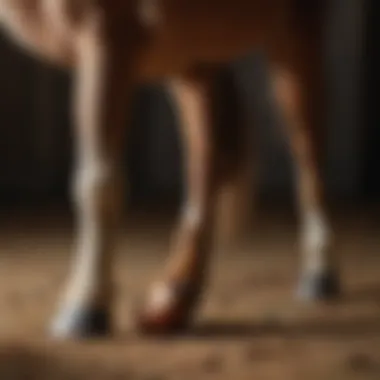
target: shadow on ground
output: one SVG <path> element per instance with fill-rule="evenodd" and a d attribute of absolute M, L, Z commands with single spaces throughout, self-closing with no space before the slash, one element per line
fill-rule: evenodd
<path fill-rule="evenodd" d="M 380 318 L 376 317 L 368 317 L 347 321 L 321 321 L 317 319 L 305 322 L 301 321 L 294 323 L 282 323 L 275 320 L 264 323 L 255 323 L 242 321 L 238 322 L 229 322 L 211 321 L 207 323 L 201 324 L 188 332 L 186 336 L 195 338 L 216 339 L 247 338 L 274 336 L 285 338 L 320 338 L 326 340 L 361 338 L 373 337 L 375 336 L 380 337 Z"/>
<path fill-rule="evenodd" d="M 76 362 L 67 358 L 63 358 L 59 357 L 58 353 L 54 354 L 54 349 L 52 352 L 29 348 L 23 347 L 15 347 L 11 348 L 0 348 L 0 380 L 65 380 L 102 379 L 117 380 L 125 379 L 127 380 L 132 379 L 126 369 L 122 370 L 119 368 L 117 374 L 115 369 L 109 368 L 102 368 L 101 363 L 97 363 L 93 364 Z"/>

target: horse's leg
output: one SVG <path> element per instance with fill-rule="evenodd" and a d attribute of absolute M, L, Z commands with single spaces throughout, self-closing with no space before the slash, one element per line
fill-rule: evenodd
<path fill-rule="evenodd" d="M 313 44 L 313 39 L 302 35 L 298 40 L 297 46 L 293 45 L 294 49 L 285 59 L 276 60 L 272 71 L 276 95 L 284 112 L 287 133 L 290 141 L 290 147 L 295 162 L 298 193 L 300 219 L 302 228 L 301 237 L 302 260 L 301 271 L 301 278 L 297 294 L 302 298 L 307 299 L 327 298 L 336 295 L 339 291 L 339 283 L 334 251 L 330 222 L 324 202 L 323 183 L 321 176 L 321 157 L 324 133 L 322 121 L 325 95 L 323 87 L 322 56 L 319 49 L 320 43 Z"/>
<path fill-rule="evenodd" d="M 142 331 L 149 332 L 172 332 L 186 327 L 198 302 L 204 282 L 207 263 L 212 245 L 212 240 L 216 179 L 216 165 L 214 143 L 214 125 L 211 121 L 210 89 L 212 82 L 212 76 L 207 73 L 199 73 L 173 80 L 170 85 L 170 89 L 176 103 L 181 127 L 187 183 L 185 187 L 185 202 L 172 244 L 172 256 L 162 281 L 154 284 L 145 305 L 139 316 L 138 324 Z"/>
<path fill-rule="evenodd" d="M 76 156 L 75 176 L 73 186 L 77 217 L 77 238 L 75 252 L 71 273 L 58 315 L 51 328 L 51 333 L 57 337 L 102 335 L 109 332 L 111 322 L 110 313 L 113 292 L 111 274 L 112 257 L 114 249 L 115 234 L 121 208 L 122 190 L 122 176 L 121 165 L 125 116 L 124 111 L 128 105 L 129 83 L 127 76 L 128 64 L 121 56 L 122 49 L 110 48 L 104 44 L 100 26 L 95 23 L 81 34 L 78 46 L 78 64 L 75 81 L 75 109 L 76 125 L 75 134 Z"/>
<path fill-rule="evenodd" d="M 221 70 L 215 86 L 215 98 L 218 111 L 216 115 L 217 137 L 216 149 L 218 150 L 219 183 L 217 196 L 216 239 L 219 248 L 230 249 L 232 244 L 238 241 L 247 231 L 249 225 L 253 198 L 252 173 L 252 167 L 251 163 L 256 158 L 250 141 L 251 133 L 248 133 L 248 121 L 246 111 L 239 93 L 233 70 L 227 66 L 225 70 Z"/>

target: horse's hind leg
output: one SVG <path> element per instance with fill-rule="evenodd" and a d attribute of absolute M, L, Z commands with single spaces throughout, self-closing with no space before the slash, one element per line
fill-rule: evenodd
<path fill-rule="evenodd" d="M 206 268 L 212 246 L 214 223 L 213 224 L 216 183 L 216 167 L 214 125 L 211 121 L 211 106 L 210 91 L 213 80 L 213 74 L 207 71 L 176 79 L 170 83 L 171 92 L 176 102 L 182 135 L 186 176 L 185 195 L 185 202 L 172 244 L 172 256 L 167 266 L 163 281 L 154 285 L 151 291 L 138 320 L 139 326 L 144 332 L 168 332 L 185 328 L 199 299 L 206 274 Z"/>
<path fill-rule="evenodd" d="M 302 262 L 301 269 L 301 278 L 297 294 L 302 298 L 309 299 L 327 298 L 336 295 L 339 291 L 339 283 L 334 250 L 330 222 L 324 202 L 323 183 L 321 176 L 321 156 L 324 131 L 322 121 L 325 94 L 323 89 L 322 60 L 322 55 L 319 50 L 319 43 L 313 43 L 313 35 L 307 38 L 305 29 L 302 37 L 298 38 L 298 42 L 291 45 L 293 49 L 287 56 L 277 59 L 272 67 L 273 81 L 276 95 L 284 112 L 287 133 L 290 141 L 290 147 L 295 164 L 298 193 L 300 220 L 302 228 L 301 235 Z M 297 37 L 292 40 L 297 42 Z"/>
<path fill-rule="evenodd" d="M 234 248 L 230 245 L 237 242 L 246 234 L 251 218 L 253 199 L 253 167 L 252 162 L 256 162 L 256 144 L 251 144 L 252 126 L 247 117 L 247 109 L 243 105 L 243 98 L 239 92 L 238 84 L 231 66 L 227 66 L 220 74 L 215 87 L 216 114 L 217 132 L 217 144 L 219 168 L 219 177 L 216 225 L 216 240 L 218 248 L 229 249 Z"/>
<path fill-rule="evenodd" d="M 57 337 L 76 337 L 107 334 L 110 328 L 110 309 L 113 293 L 111 275 L 111 267 L 114 248 L 114 235 L 121 209 L 122 185 L 121 165 L 124 125 L 124 111 L 128 104 L 128 80 L 126 73 L 128 66 L 115 47 L 109 49 L 103 43 L 101 33 L 96 25 L 83 32 L 79 45 L 79 63 L 76 71 L 75 92 L 75 108 L 76 126 L 75 133 L 76 157 L 74 193 L 77 216 L 77 239 L 74 259 L 72 263 L 72 270 L 57 318 L 53 322 L 51 333 Z"/>

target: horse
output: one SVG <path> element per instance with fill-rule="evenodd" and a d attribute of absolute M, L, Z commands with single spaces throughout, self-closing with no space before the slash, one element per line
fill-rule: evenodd
<path fill-rule="evenodd" d="M 143 332 L 170 333 L 184 331 L 190 325 L 206 282 L 217 222 L 218 195 L 229 194 L 221 204 L 232 212 L 238 210 L 236 201 L 246 179 L 247 156 L 244 152 L 244 138 L 228 144 L 228 134 L 233 135 L 235 126 L 231 124 L 224 133 L 218 126 L 214 104 L 215 84 L 228 63 L 253 51 L 259 51 L 267 58 L 273 92 L 286 123 L 286 133 L 295 165 L 300 235 L 301 264 L 297 294 L 303 299 L 311 300 L 326 299 L 340 294 L 339 272 L 334 249 L 333 232 L 327 210 L 320 164 L 322 121 L 325 93 L 323 75 L 323 27 L 329 2 L 325 0 L 217 0 L 0 0 L 0 25 L 13 41 L 37 59 L 43 59 L 72 72 L 74 77 L 73 108 L 75 159 L 72 183 L 72 197 L 76 212 L 76 244 L 71 270 L 56 313 L 49 328 L 50 334 L 57 338 L 86 338 L 109 334 L 112 326 L 111 306 L 114 293 L 111 268 L 122 207 L 123 189 L 122 161 L 131 97 L 136 86 L 154 81 L 161 81 L 170 95 L 178 117 L 184 161 L 185 183 L 185 197 L 170 247 L 170 258 L 160 279 L 153 283 L 136 315 L 136 326 Z"/>

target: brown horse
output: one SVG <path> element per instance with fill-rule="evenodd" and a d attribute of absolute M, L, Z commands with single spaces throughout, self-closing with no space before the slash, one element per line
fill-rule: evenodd
<path fill-rule="evenodd" d="M 225 64 L 254 50 L 264 53 L 270 65 L 273 87 L 287 123 L 287 132 L 296 167 L 300 212 L 302 264 L 299 294 L 307 298 L 324 298 L 338 293 L 339 284 L 333 252 L 331 231 L 324 204 L 319 166 L 319 155 L 322 109 L 324 98 L 322 67 L 322 27 L 328 1 L 319 0 L 155 0 L 0 0 L 0 19 L 5 31 L 32 53 L 73 70 L 75 74 L 74 106 L 76 157 L 74 189 L 78 227 L 77 248 L 68 287 L 51 331 L 57 337 L 88 336 L 107 333 L 110 328 L 110 306 L 113 294 L 111 268 L 116 228 L 120 217 L 122 188 L 121 161 L 128 104 L 135 86 L 147 81 L 164 80 L 176 105 L 182 133 L 187 184 L 186 199 L 173 241 L 171 258 L 162 279 L 155 284 L 138 316 L 139 326 L 146 331 L 168 332 L 186 327 L 195 308 L 206 277 L 206 268 L 212 246 L 217 195 L 225 194 L 223 205 L 233 211 L 238 192 L 246 178 L 246 158 L 241 141 L 232 148 L 223 143 L 213 107 L 213 86 Z M 230 125 L 232 136 L 235 127 Z"/>

